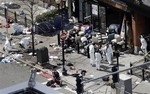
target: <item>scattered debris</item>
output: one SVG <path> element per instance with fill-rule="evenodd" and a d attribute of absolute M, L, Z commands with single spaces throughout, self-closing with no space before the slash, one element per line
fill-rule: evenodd
<path fill-rule="evenodd" d="M 2 62 L 0 63 L 10 63 L 14 61 L 14 59 L 10 57 L 6 57 L 0 61 Z"/>

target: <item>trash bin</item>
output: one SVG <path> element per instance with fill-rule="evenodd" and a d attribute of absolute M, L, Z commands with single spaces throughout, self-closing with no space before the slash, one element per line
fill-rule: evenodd
<path fill-rule="evenodd" d="M 48 62 L 49 60 L 48 50 L 47 47 L 43 47 L 41 48 L 40 48 L 36 50 L 37 54 L 37 62 L 41 64 L 42 65 Z"/>
<path fill-rule="evenodd" d="M 119 77 L 120 78 L 119 82 L 119 86 L 120 90 L 119 89 L 120 93 L 118 94 L 132 94 L 132 78 L 127 75 L 123 74 L 120 74 Z"/>

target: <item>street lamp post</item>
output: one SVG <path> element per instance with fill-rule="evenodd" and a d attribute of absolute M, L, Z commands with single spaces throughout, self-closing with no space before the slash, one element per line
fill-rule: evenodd
<path fill-rule="evenodd" d="M 27 19 L 25 14 L 24 19 L 25 23 L 25 27 L 27 27 Z"/>
<path fill-rule="evenodd" d="M 116 54 L 117 64 L 118 70 L 119 68 L 119 51 L 116 51 L 115 54 Z"/>
<path fill-rule="evenodd" d="M 56 3 L 58 8 L 58 12 L 60 10 L 60 6 L 61 0 L 55 0 Z M 60 34 L 58 32 L 57 36 L 58 40 L 58 45 L 60 45 Z"/>
<path fill-rule="evenodd" d="M 65 60 L 64 47 L 64 43 L 65 39 L 61 38 L 62 42 L 61 40 L 62 44 L 62 60 L 63 66 L 62 73 L 63 75 L 67 75 L 67 70 L 65 68 Z M 63 14 L 58 13 L 60 14 L 58 15 L 61 15 L 62 20 L 61 21 L 61 26 L 62 32 L 61 36 L 62 38 L 63 34 L 66 36 L 65 32 L 63 30 L 63 25 L 64 27 L 63 22 Z M 60 8 L 60 6 L 61 0 L 55 0 L 55 2 L 56 2 L 58 6 L 58 11 Z M 58 32 L 58 46 L 60 43 L 60 34 Z M 65 2 L 65 0 L 62 1 Z M 65 8 L 65 7 L 64 6 L 64 8 Z"/>
<path fill-rule="evenodd" d="M 33 14 L 34 16 L 33 11 L 33 7 L 34 1 L 31 1 L 30 3 L 31 5 L 31 9 L 30 7 L 31 11 L 31 22 L 32 26 L 31 29 L 32 41 L 32 56 L 36 55 L 35 54 L 34 39 L 34 32 L 33 27 L 34 25 Z"/>
<path fill-rule="evenodd" d="M 64 40 L 62 40 L 62 60 L 63 66 L 62 73 L 63 75 L 67 75 L 67 70 L 65 68 L 65 61 L 64 48 Z"/>
<path fill-rule="evenodd" d="M 6 7 L 5 6 L 4 11 L 6 21 L 6 25 L 4 26 L 6 29 L 7 35 L 8 37 L 8 29 L 10 26 L 8 22 L 8 8 Z"/>

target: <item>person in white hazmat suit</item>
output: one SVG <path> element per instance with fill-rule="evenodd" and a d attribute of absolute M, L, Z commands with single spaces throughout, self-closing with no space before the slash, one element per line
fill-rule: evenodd
<path fill-rule="evenodd" d="M 113 52 L 111 44 L 107 44 L 106 53 L 106 58 L 110 66 L 112 64 Z"/>
<path fill-rule="evenodd" d="M 144 37 L 141 35 L 140 38 L 141 45 L 141 49 L 144 54 L 147 54 L 147 43 Z"/>
<path fill-rule="evenodd" d="M 4 49 L 6 53 L 10 53 L 8 52 L 12 50 L 11 41 L 11 39 L 10 41 L 6 35 L 6 41 L 4 45 Z"/>
<path fill-rule="evenodd" d="M 93 66 L 95 66 L 95 62 L 94 64 L 95 59 L 95 55 L 94 52 L 95 54 L 94 43 L 93 43 L 89 46 L 89 50 L 90 60 L 90 64 Z"/>
<path fill-rule="evenodd" d="M 102 57 L 99 51 L 96 51 L 95 54 L 95 58 L 96 68 L 97 70 L 101 70 L 100 66 L 101 66 Z"/>
<path fill-rule="evenodd" d="M 30 37 L 26 37 L 22 38 L 20 42 L 19 41 L 20 46 L 26 49 L 30 48 L 29 47 L 30 41 Z"/>

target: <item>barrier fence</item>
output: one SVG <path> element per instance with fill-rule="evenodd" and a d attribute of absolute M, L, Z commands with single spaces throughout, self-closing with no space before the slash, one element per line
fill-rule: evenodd
<path fill-rule="evenodd" d="M 150 81 L 150 69 L 148 65 L 147 66 L 143 66 L 139 67 L 129 70 L 129 72 L 128 73 L 132 75 L 138 76 L 139 77 L 143 79 L 141 80 L 146 80 Z M 150 57 L 149 54 L 150 52 L 149 52 L 144 56 L 144 60 L 143 63 L 145 63 L 149 61 L 150 61 Z M 130 67 L 132 67 L 138 65 L 140 65 L 136 62 L 132 63 L 130 61 Z"/>

